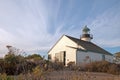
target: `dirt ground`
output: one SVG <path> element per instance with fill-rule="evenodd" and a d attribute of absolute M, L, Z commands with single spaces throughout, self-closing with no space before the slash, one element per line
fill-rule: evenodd
<path fill-rule="evenodd" d="M 46 78 L 46 80 L 120 80 L 120 75 L 115 75 L 104 73 L 91 72 L 87 72 L 73 71 L 55 71 L 47 73 Z"/>

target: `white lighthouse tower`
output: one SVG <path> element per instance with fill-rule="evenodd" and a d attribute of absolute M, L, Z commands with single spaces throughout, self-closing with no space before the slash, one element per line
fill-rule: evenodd
<path fill-rule="evenodd" d="M 93 35 L 90 34 L 90 30 L 87 26 L 87 25 L 83 28 L 82 33 L 82 34 L 80 38 L 81 40 L 90 42 L 91 40 L 92 38 L 93 40 Z"/>

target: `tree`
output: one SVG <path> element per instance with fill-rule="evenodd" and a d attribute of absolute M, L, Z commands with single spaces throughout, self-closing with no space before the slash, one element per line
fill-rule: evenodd
<path fill-rule="evenodd" d="M 44 59 L 39 55 L 37 54 L 30 55 L 26 57 L 25 57 L 19 54 L 21 53 L 20 49 L 17 49 L 11 46 L 5 46 L 8 48 L 8 52 L 4 57 L 3 59 L 0 59 L 0 73 L 6 73 L 8 75 L 17 75 L 21 73 L 23 73 L 32 72 L 33 68 L 34 68 L 38 65 L 37 64 L 41 65 L 38 63 L 42 62 L 40 61 Z M 36 61 L 33 62 L 28 60 L 32 59 Z"/>
<path fill-rule="evenodd" d="M 0 73 L 4 73 L 4 65 L 3 67 L 4 63 L 4 60 L 2 59 L 0 59 Z"/>
<path fill-rule="evenodd" d="M 33 54 L 28 56 L 27 55 L 26 59 L 33 59 L 35 61 L 39 60 L 43 60 L 43 58 L 38 54 Z"/>
<path fill-rule="evenodd" d="M 23 72 L 27 72 L 29 70 L 27 69 L 31 69 L 27 67 L 31 65 L 31 64 L 26 61 L 24 57 L 19 54 L 20 52 L 19 53 L 20 50 L 15 48 L 11 46 L 5 46 L 7 47 L 9 52 L 7 52 L 9 53 L 5 55 L 4 60 L 4 65 L 5 73 L 8 75 L 16 75 Z"/>
<path fill-rule="evenodd" d="M 13 65 L 18 63 L 19 62 L 17 57 L 13 54 L 6 54 L 4 58 L 5 62 L 12 65 L 13 63 Z"/>

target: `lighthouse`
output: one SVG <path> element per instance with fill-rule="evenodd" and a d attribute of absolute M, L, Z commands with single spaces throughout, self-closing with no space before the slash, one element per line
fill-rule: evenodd
<path fill-rule="evenodd" d="M 87 25 L 83 28 L 82 33 L 82 34 L 80 38 L 81 40 L 90 42 L 93 38 L 93 36 L 94 35 L 90 34 L 90 30 L 87 26 Z"/>

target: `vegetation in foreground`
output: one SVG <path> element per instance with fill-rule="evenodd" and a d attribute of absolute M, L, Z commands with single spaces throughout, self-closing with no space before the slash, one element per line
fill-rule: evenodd
<path fill-rule="evenodd" d="M 120 78 L 119 76 L 120 72 L 120 65 L 118 64 L 110 63 L 106 61 L 92 62 L 83 66 L 76 66 L 75 67 L 74 62 L 70 62 L 66 68 L 62 63 L 56 62 L 53 63 L 48 61 L 44 59 L 39 55 L 36 54 L 30 55 L 26 57 L 20 56 L 16 56 L 12 54 L 8 54 L 4 57 L 5 58 L 0 60 L 0 80 L 101 80 L 101 78 L 103 78 L 102 80 L 119 80 Z M 109 74 L 103 74 L 105 73 L 111 73 Z M 101 73 L 96 73 L 97 72 L 103 72 Z M 104 75 L 109 75 L 105 77 Z M 91 73 L 94 72 L 96 72 L 95 73 Z M 111 75 L 114 74 L 116 75 Z"/>
<path fill-rule="evenodd" d="M 0 80 L 102 80 L 120 80 L 120 76 L 119 78 L 120 72 L 120 64 L 110 63 L 106 61 L 101 61 L 93 62 L 86 64 L 83 66 L 75 66 L 74 62 L 72 62 L 68 63 L 68 66 L 66 68 L 62 63 L 58 62 L 55 62 L 53 63 L 46 60 L 39 55 L 37 54 L 30 55 L 25 57 L 21 55 L 16 55 L 14 52 L 10 53 L 9 51 L 8 55 L 7 53 L 3 59 L 0 59 Z M 91 72 L 97 72 L 108 73 L 110 74 L 93 73 Z M 113 74 L 115 75 L 112 75 Z M 106 76 L 108 77 L 105 77 Z"/>

